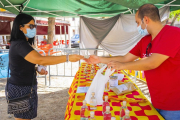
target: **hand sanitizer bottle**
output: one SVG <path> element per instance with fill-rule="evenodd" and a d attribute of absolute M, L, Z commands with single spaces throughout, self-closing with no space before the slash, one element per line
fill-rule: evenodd
<path fill-rule="evenodd" d="M 125 110 L 127 109 L 126 105 L 126 101 L 123 101 L 123 104 L 121 108 L 120 109 L 120 120 L 122 120 L 125 115 Z"/>
<path fill-rule="evenodd" d="M 123 120 L 131 120 L 131 119 L 129 115 L 129 110 L 125 110 L 125 117 L 124 115 Z"/>
<path fill-rule="evenodd" d="M 111 117 L 111 120 L 116 120 L 116 118 L 115 117 Z"/>
<path fill-rule="evenodd" d="M 94 116 L 94 111 L 92 111 L 90 112 L 90 116 L 89 120 L 96 120 Z"/>
<path fill-rule="evenodd" d="M 108 101 L 108 96 L 105 96 L 105 101 L 103 103 L 103 108 L 102 113 L 104 114 L 106 111 L 106 106 L 110 106 L 110 105 Z"/>
<path fill-rule="evenodd" d="M 79 120 L 88 120 L 89 112 L 88 107 L 86 105 L 86 101 L 84 99 L 83 104 L 83 106 L 81 108 L 80 115 L 81 119 Z"/>
<path fill-rule="evenodd" d="M 103 120 L 111 120 L 111 119 L 110 106 L 106 106 L 106 111 L 103 116 Z"/>
<path fill-rule="evenodd" d="M 97 109 L 96 106 L 97 106 L 97 102 L 95 96 L 95 92 L 92 92 L 91 96 L 92 94 L 91 98 L 90 103 L 90 109 L 92 110 L 96 110 Z"/>

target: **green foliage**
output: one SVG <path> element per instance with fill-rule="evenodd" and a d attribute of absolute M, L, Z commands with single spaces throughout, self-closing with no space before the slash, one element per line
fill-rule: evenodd
<path fill-rule="evenodd" d="M 174 18 L 176 14 L 179 14 L 180 12 L 180 10 L 175 10 L 177 11 L 172 11 L 170 14 L 169 18 Z M 180 21 L 180 14 L 177 18 L 177 21 Z"/>

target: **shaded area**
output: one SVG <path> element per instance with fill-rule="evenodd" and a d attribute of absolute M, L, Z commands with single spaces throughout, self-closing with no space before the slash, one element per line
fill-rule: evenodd
<path fill-rule="evenodd" d="M 37 0 L 30 0 L 29 2 L 26 0 L 9 0 L 10 2 L 6 0 L 1 0 L 0 7 L 1 8 L 6 9 L 11 12 L 17 15 L 20 11 L 20 7 L 21 7 L 25 10 L 23 12 L 33 16 L 40 17 L 59 17 L 66 16 L 77 17 L 80 15 L 84 15 L 90 17 L 111 17 L 117 15 L 121 13 L 131 14 L 132 10 L 136 10 L 137 9 L 142 5 L 146 3 L 150 3 L 154 4 L 159 8 L 163 7 L 166 4 L 171 3 L 174 5 L 179 5 L 180 1 L 178 0 L 175 1 L 171 0 Z M 180 9 L 180 6 L 170 6 L 171 11 Z M 16 7 L 8 7 L 6 6 L 11 6 L 11 4 L 16 5 Z"/>

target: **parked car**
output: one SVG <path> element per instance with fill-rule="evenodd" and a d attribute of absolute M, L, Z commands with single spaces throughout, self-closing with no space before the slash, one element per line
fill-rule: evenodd
<path fill-rule="evenodd" d="M 79 34 L 75 34 L 72 38 L 71 36 L 71 48 L 75 48 L 79 47 Z"/>

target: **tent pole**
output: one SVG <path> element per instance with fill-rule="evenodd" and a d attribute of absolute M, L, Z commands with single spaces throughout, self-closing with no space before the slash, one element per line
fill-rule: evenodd
<path fill-rule="evenodd" d="M 64 25 L 65 37 L 65 45 L 67 49 L 67 44 L 66 31 L 66 25 Z M 64 20 L 65 22 L 65 18 L 64 16 Z"/>
<path fill-rule="evenodd" d="M 167 6 L 172 3 L 176 1 L 177 0 L 172 0 L 172 1 L 159 8 L 160 9 L 166 6 Z"/>
<path fill-rule="evenodd" d="M 133 14 L 130 8 L 127 9 L 129 10 L 131 14 Z"/>
<path fill-rule="evenodd" d="M 133 8 L 133 14 L 135 14 L 135 10 Z"/>
<path fill-rule="evenodd" d="M 6 0 L 9 4 L 15 8 L 19 13 L 21 11 L 15 7 L 12 3 L 7 0 Z"/>
<path fill-rule="evenodd" d="M 156 4 L 154 5 L 161 6 L 165 5 L 168 6 L 178 6 L 176 7 L 180 6 L 180 5 L 170 4 L 171 5 L 161 4 Z"/>
<path fill-rule="evenodd" d="M 4 6 L 5 8 L 8 7 L 14 7 L 12 6 L 7 5 L 9 6 Z M 16 7 L 22 6 L 20 5 L 13 5 Z M 0 0 L 0 2 L 1 2 L 1 1 Z"/>
<path fill-rule="evenodd" d="M 26 12 L 42 12 L 54 15 L 61 17 L 62 17 L 62 16 L 55 14 L 49 12 L 59 12 L 63 10 L 57 11 L 44 11 L 37 9 L 29 7 L 27 7 L 27 8 L 35 10 L 38 10 L 36 11 L 23 11 Z M 66 11 L 62 11 L 65 12 L 66 12 L 76 15 L 78 14 Z"/>
<path fill-rule="evenodd" d="M 121 13 L 126 13 L 130 11 L 132 9 L 130 9 L 124 12 Z"/>
<path fill-rule="evenodd" d="M 22 11 L 23 12 L 25 8 L 26 8 L 30 1 L 31 0 L 28 0 Z"/>
<path fill-rule="evenodd" d="M 60 49 L 62 46 L 62 33 L 61 24 L 60 26 L 60 42 L 61 40 L 60 45 Z"/>
<path fill-rule="evenodd" d="M 26 7 L 34 10 L 38 10 L 34 12 L 36 12 L 39 11 L 53 15 L 60 17 L 62 16 L 55 14 L 44 11 L 37 9 L 29 7 Z M 25 11 L 24 10 L 24 12 L 25 12 Z"/>
<path fill-rule="evenodd" d="M 75 15 L 79 15 L 78 14 L 67 11 L 60 10 L 48 11 L 42 11 L 38 10 L 40 11 L 23 11 L 26 12 L 65 12 L 70 13 Z M 5 6 L 8 7 L 13 7 L 11 6 Z M 29 7 L 27 8 L 34 9 L 30 7 Z M 19 6 L 19 5 L 18 4 L 18 6 Z"/>
<path fill-rule="evenodd" d="M 27 0 L 23 3 L 21 4 L 23 4 L 27 2 L 29 0 Z"/>
<path fill-rule="evenodd" d="M 68 39 L 69 41 L 68 48 L 71 48 L 71 44 L 69 43 L 71 43 L 70 36 L 70 26 L 67 25 L 68 29 Z"/>
<path fill-rule="evenodd" d="M 3 7 L 5 7 L 3 3 L 0 1 L 0 3 L 1 3 Z"/>

